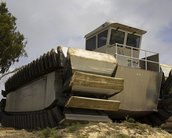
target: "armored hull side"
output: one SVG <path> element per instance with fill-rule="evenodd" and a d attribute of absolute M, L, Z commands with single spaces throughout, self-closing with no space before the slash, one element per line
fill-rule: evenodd
<path fill-rule="evenodd" d="M 20 70 L 6 82 L 6 91 L 3 92 L 3 94 L 6 98 L 5 110 L 3 112 L 2 119 L 3 117 L 2 126 L 9 126 L 19 128 L 35 129 L 39 128 L 52 127 L 56 126 L 60 123 L 62 123 L 67 120 L 77 120 L 108 121 L 112 121 L 104 111 L 116 111 L 119 109 L 120 101 L 116 100 L 111 100 L 107 98 L 119 93 L 123 88 L 124 81 L 122 78 L 118 78 L 114 77 L 114 72 L 117 68 L 117 64 L 116 60 L 114 56 L 108 54 L 89 51 L 79 49 L 69 48 L 67 52 L 66 58 L 62 50 L 59 46 L 57 50 L 53 50 L 42 56 L 38 59 L 27 65 Z"/>

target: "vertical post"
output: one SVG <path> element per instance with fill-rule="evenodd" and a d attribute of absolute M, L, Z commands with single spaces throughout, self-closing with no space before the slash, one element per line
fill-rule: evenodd
<path fill-rule="evenodd" d="M 158 56 L 158 60 L 159 72 L 161 71 L 161 67 L 159 61 L 160 63 L 159 58 L 159 53 Z"/>
<path fill-rule="evenodd" d="M 161 69 L 160 68 L 160 64 L 158 62 L 159 68 L 159 73 Z"/>
<path fill-rule="evenodd" d="M 131 67 L 133 67 L 133 59 L 134 61 L 133 56 L 133 47 L 131 47 L 131 54 L 130 52 L 131 56 L 130 54 L 131 62 Z"/>
<path fill-rule="evenodd" d="M 118 55 L 117 47 L 117 43 L 115 44 L 116 48 L 115 49 L 116 59 L 117 61 L 117 53 Z"/>
<path fill-rule="evenodd" d="M 145 68 L 147 71 L 147 51 L 145 51 Z"/>

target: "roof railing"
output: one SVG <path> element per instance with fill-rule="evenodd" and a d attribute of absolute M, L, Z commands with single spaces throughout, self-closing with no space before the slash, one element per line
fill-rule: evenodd
<path fill-rule="evenodd" d="M 158 68 L 158 72 L 160 72 L 160 66 L 159 62 L 148 59 L 148 55 L 153 56 L 153 55 L 157 55 L 158 53 L 142 49 L 138 48 L 125 45 L 116 43 L 116 44 L 110 46 L 115 46 L 115 54 L 117 59 L 118 57 L 119 56 L 124 57 L 128 59 L 128 57 L 131 61 L 131 67 L 136 67 L 132 65 L 134 64 L 133 62 L 137 60 L 138 60 L 138 64 L 140 64 L 140 61 L 143 61 L 145 66 L 144 70 L 145 68 L 145 70 L 149 70 L 148 67 L 148 63 L 151 64 L 157 64 Z M 131 49 L 130 52 L 130 56 L 121 54 L 120 53 L 118 49 L 118 47 L 122 47 L 126 48 Z M 138 51 L 139 53 L 143 52 L 144 53 L 144 57 L 143 58 L 135 57 L 134 56 L 134 51 Z M 140 68 L 140 65 L 139 66 Z"/>

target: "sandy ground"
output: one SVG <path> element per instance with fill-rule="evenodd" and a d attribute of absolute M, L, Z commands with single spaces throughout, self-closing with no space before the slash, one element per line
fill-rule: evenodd
<path fill-rule="evenodd" d="M 33 132 L 29 132 L 23 129 L 21 130 L 16 130 L 12 128 L 0 128 L 0 138 L 37 138 L 37 137 Z"/>
<path fill-rule="evenodd" d="M 119 123 L 103 123 L 99 122 L 101 123 L 97 123 L 79 124 L 81 123 L 71 124 L 72 125 L 65 127 L 67 128 L 59 129 L 55 128 L 51 129 L 48 128 L 43 130 L 30 132 L 25 130 L 16 130 L 12 128 L 0 128 L 0 138 L 48 138 L 75 138 L 172 138 L 172 134 L 170 134 L 167 132 L 158 128 L 153 128 L 147 125 L 138 123 L 131 123 L 127 122 Z"/>

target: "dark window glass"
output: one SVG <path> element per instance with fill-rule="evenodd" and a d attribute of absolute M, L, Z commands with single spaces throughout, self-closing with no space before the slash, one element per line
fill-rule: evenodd
<path fill-rule="evenodd" d="M 125 32 L 120 31 L 112 29 L 111 31 L 110 44 L 115 44 L 116 43 L 123 44 L 124 42 Z"/>
<path fill-rule="evenodd" d="M 140 40 L 140 36 L 139 36 L 132 34 L 128 34 L 127 38 L 127 42 L 126 45 L 134 47 L 139 48 Z"/>
<path fill-rule="evenodd" d="M 91 51 L 96 49 L 96 36 L 95 36 L 87 40 L 86 41 L 86 50 L 91 50 Z"/>
<path fill-rule="evenodd" d="M 99 34 L 98 35 L 98 47 L 100 47 L 106 44 L 107 39 L 107 35 L 108 31 L 109 30 L 104 31 Z"/>

